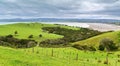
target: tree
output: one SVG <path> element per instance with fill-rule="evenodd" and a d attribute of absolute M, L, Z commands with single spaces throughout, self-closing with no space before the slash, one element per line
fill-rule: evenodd
<path fill-rule="evenodd" d="M 105 38 L 100 41 L 99 50 L 103 50 L 102 51 L 105 49 L 108 51 L 116 50 L 117 48 L 115 44 L 112 40 Z"/>
<path fill-rule="evenodd" d="M 28 38 L 33 38 L 33 35 L 29 35 Z"/>
<path fill-rule="evenodd" d="M 19 33 L 16 31 L 13 33 L 16 35 Z"/>
<path fill-rule="evenodd" d="M 40 34 L 39 36 L 41 39 L 42 35 L 42 34 Z"/>

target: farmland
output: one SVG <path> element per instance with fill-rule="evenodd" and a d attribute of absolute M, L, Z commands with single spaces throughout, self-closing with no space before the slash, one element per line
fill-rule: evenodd
<path fill-rule="evenodd" d="M 57 66 L 77 66 L 119 66 L 120 64 L 120 56 L 119 58 L 120 52 L 118 48 L 118 51 L 111 51 L 108 53 L 105 51 L 95 50 L 97 51 L 79 50 L 78 49 L 71 47 L 73 46 L 63 47 L 59 47 L 55 48 L 51 47 L 41 47 L 37 45 L 37 46 L 30 48 L 12 48 L 8 47 L 0 46 L 0 66 Z M 50 39 L 57 39 L 65 37 L 63 35 L 59 35 L 54 33 L 50 33 L 42 30 L 43 27 L 59 27 L 67 29 L 78 30 L 81 28 L 67 26 L 63 25 L 48 24 L 34 23 L 18 23 L 16 24 L 0 25 L 0 36 L 5 36 L 10 34 L 14 36 L 15 38 L 22 39 L 30 39 L 35 40 L 38 42 L 45 41 L 43 40 Z M 71 43 L 70 43 L 71 45 L 78 44 L 86 44 L 90 46 L 98 47 L 99 43 L 100 40 L 107 37 L 111 39 L 117 44 L 119 43 L 118 39 L 119 39 L 118 35 L 119 31 L 114 31 L 116 32 L 109 32 L 105 33 L 92 37 L 88 38 L 84 40 Z M 28 38 L 29 35 L 33 34 L 33 38 Z M 106 58 L 108 58 L 108 64 L 104 63 L 106 62 Z M 16 30 L 18 32 L 17 36 L 13 33 L 15 33 Z M 39 37 L 40 33 L 42 36 L 43 37 Z"/>

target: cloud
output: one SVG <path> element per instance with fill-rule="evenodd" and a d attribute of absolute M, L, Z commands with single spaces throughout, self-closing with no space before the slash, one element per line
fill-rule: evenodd
<path fill-rule="evenodd" d="M 12 17 L 21 17 L 19 18 L 26 17 L 53 17 L 68 18 L 66 17 L 75 18 L 83 18 L 81 17 L 88 18 L 111 18 L 109 17 L 115 18 L 119 18 L 120 16 L 120 12 L 119 14 L 120 8 L 119 9 L 120 5 L 120 1 L 118 0 L 108 0 L 110 1 L 106 0 L 0 0 L 0 18 L 8 18 L 9 16 Z M 1 17 L 2 16 L 4 17 Z"/>

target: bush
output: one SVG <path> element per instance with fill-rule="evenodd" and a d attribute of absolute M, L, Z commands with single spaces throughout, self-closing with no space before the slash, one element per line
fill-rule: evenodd
<path fill-rule="evenodd" d="M 105 47 L 103 45 L 99 45 L 99 49 L 100 51 L 104 51 Z"/>
<path fill-rule="evenodd" d="M 41 42 L 39 43 L 41 44 L 45 44 L 54 45 L 67 44 L 69 42 L 67 42 L 63 39 L 50 39 L 52 40 L 49 39 Z"/>
<path fill-rule="evenodd" d="M 19 33 L 16 31 L 13 33 L 16 35 Z"/>
<path fill-rule="evenodd" d="M 42 35 L 42 34 L 40 34 L 39 36 L 41 39 Z"/>
<path fill-rule="evenodd" d="M 108 61 L 104 61 L 104 64 L 108 64 Z"/>
<path fill-rule="evenodd" d="M 89 49 L 91 51 L 96 51 L 96 49 L 92 46 L 90 46 Z"/>
<path fill-rule="evenodd" d="M 33 35 L 29 35 L 28 38 L 33 38 Z"/>
<path fill-rule="evenodd" d="M 15 48 L 26 48 L 35 47 L 37 44 L 37 42 L 33 40 L 21 39 L 14 38 L 12 37 L 13 38 L 9 37 L 0 37 L 0 46 L 5 46 Z"/>
<path fill-rule="evenodd" d="M 103 61 L 99 60 L 98 59 L 98 63 L 101 63 Z"/>
<path fill-rule="evenodd" d="M 81 50 L 85 50 L 92 51 L 96 51 L 96 49 L 94 47 L 90 46 L 90 47 L 86 45 L 82 45 L 77 44 L 73 45 L 73 47 L 78 49 Z"/>
<path fill-rule="evenodd" d="M 108 51 L 112 51 L 118 49 L 118 48 L 112 40 L 105 38 L 106 39 L 102 39 L 100 42 L 99 49 L 103 51 L 106 47 L 107 52 Z"/>
<path fill-rule="evenodd" d="M 6 38 L 13 38 L 13 35 L 9 34 L 11 35 L 7 35 Z"/>

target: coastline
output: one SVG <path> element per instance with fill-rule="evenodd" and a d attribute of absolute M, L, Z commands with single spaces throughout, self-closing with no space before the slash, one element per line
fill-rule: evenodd
<path fill-rule="evenodd" d="M 37 23 L 50 24 L 61 24 L 71 26 L 77 27 L 88 28 L 95 30 L 102 31 L 100 32 L 107 31 L 116 31 L 120 30 L 120 26 L 111 24 L 97 23 L 86 23 L 72 22 L 39 22 Z M 21 23 L 31 23 L 29 22 L 0 22 L 0 25 L 8 24 Z M 33 23 L 35 22 L 30 22 Z"/>

